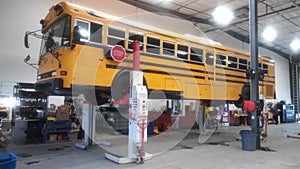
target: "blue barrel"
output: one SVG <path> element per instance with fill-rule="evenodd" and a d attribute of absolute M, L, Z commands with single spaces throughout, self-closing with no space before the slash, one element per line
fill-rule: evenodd
<path fill-rule="evenodd" d="M 256 134 L 250 130 L 241 130 L 240 133 L 242 140 L 242 149 L 248 151 L 255 151 L 256 149 Z"/>

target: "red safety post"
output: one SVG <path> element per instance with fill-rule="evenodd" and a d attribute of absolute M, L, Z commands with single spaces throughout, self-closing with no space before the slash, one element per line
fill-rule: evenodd
<path fill-rule="evenodd" d="M 133 55 L 133 70 L 135 71 L 139 71 L 140 69 L 140 42 L 138 40 L 134 40 Z M 112 104 L 114 104 L 127 105 L 129 102 L 130 97 L 129 93 L 125 95 L 123 95 L 125 96 L 120 99 L 112 102 Z M 132 86 L 132 79 L 130 79 L 130 86 Z M 125 54 L 124 57 L 125 59 Z"/>
<path fill-rule="evenodd" d="M 140 69 L 140 41 L 136 40 L 134 40 L 133 47 L 133 70 L 135 71 L 139 71 Z"/>

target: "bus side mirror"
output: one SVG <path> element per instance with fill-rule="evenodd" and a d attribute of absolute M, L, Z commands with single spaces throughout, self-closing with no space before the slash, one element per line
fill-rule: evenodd
<path fill-rule="evenodd" d="M 72 48 L 74 48 L 78 42 L 80 42 L 81 37 L 80 28 L 79 26 L 75 26 L 74 28 L 73 35 L 73 43 Z"/>
<path fill-rule="evenodd" d="M 29 48 L 28 37 L 28 35 L 29 37 L 28 32 L 26 32 L 24 38 L 24 44 L 26 48 Z"/>

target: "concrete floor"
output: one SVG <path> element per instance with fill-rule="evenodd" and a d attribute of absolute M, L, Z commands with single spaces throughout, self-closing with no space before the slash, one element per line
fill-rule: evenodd
<path fill-rule="evenodd" d="M 77 149 L 72 142 L 52 143 L 32 145 L 14 145 L 10 144 L 7 148 L 0 151 L 1 154 L 5 153 L 12 152 L 18 156 L 17 165 L 18 169 L 74 169 L 103 169 L 128 168 L 175 169 L 220 169 L 240 169 L 255 168 L 272 169 L 276 168 L 283 169 L 293 169 L 300 168 L 300 138 L 288 138 L 287 135 L 293 135 L 300 132 L 300 123 L 286 123 L 288 124 L 269 125 L 268 136 L 267 140 L 262 143 L 262 147 L 267 147 L 275 151 L 264 151 L 260 150 L 252 151 L 242 151 L 241 141 L 236 140 L 239 135 L 239 131 L 250 128 L 242 126 L 236 127 L 221 127 L 210 136 L 208 131 L 203 135 L 200 136 L 200 140 L 203 140 L 203 136 L 207 136 L 202 144 L 199 144 L 199 135 L 198 131 L 190 131 L 181 142 L 174 146 L 166 148 L 167 143 L 176 144 L 172 142 L 174 136 L 181 135 L 185 131 L 169 131 L 170 135 L 163 135 L 155 140 L 150 138 L 146 146 L 146 151 L 154 154 L 154 157 L 143 164 L 138 164 L 134 163 L 119 165 L 110 161 L 105 158 L 105 151 L 115 151 L 121 155 L 126 153 L 125 142 L 121 141 L 123 136 L 119 139 L 112 139 L 111 136 L 102 140 L 110 141 L 111 146 L 99 146 L 95 145 L 89 146 L 87 150 Z"/>

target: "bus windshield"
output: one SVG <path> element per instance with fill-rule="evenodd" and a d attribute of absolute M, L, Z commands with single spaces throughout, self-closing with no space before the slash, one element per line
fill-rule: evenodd
<path fill-rule="evenodd" d="M 70 32 L 71 18 L 70 16 L 66 16 L 55 22 L 47 29 L 43 35 L 42 41 L 41 44 L 40 57 L 44 56 L 47 52 L 50 52 L 48 48 L 47 50 L 46 44 L 49 39 L 53 39 L 54 40 L 54 44 L 52 46 L 50 50 L 53 51 L 57 49 L 62 46 L 70 46 Z"/>

